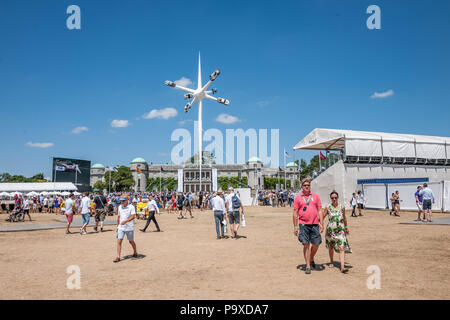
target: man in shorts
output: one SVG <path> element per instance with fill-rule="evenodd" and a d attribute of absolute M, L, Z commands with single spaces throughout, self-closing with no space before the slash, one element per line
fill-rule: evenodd
<path fill-rule="evenodd" d="M 432 190 L 429 188 L 427 183 L 423 183 L 423 189 L 418 193 L 423 196 L 423 210 L 426 217 L 426 222 L 432 222 L 432 203 L 435 203 L 435 198 Z"/>
<path fill-rule="evenodd" d="M 136 212 L 134 206 L 130 204 L 126 195 L 122 195 L 120 199 L 121 204 L 118 208 L 117 226 L 117 258 L 112 262 L 116 263 L 121 261 L 121 252 L 122 242 L 126 234 L 128 240 L 134 251 L 133 256 L 135 258 L 138 256 L 134 239 L 134 223 Z"/>
<path fill-rule="evenodd" d="M 304 178 L 301 183 L 302 191 L 294 200 L 293 220 L 294 230 L 294 234 L 303 245 L 303 252 L 306 264 L 305 274 L 311 274 L 311 267 L 315 269 L 314 257 L 322 240 L 320 232 L 323 232 L 323 224 L 321 210 L 321 202 L 319 196 L 311 192 L 310 188 L 311 178 Z"/>
<path fill-rule="evenodd" d="M 88 192 L 87 191 L 81 201 L 80 210 L 82 217 L 82 221 L 83 225 L 80 229 L 80 234 L 85 235 L 87 234 L 87 227 L 89 223 L 91 214 L 91 201 Z"/>
<path fill-rule="evenodd" d="M 225 204 L 229 221 L 231 234 L 231 238 L 237 239 L 238 237 L 237 233 L 239 229 L 240 223 L 240 214 L 242 209 L 242 214 L 244 214 L 243 209 L 242 202 L 241 204 L 240 198 L 234 191 L 233 187 L 230 187 L 228 195 L 225 198 Z"/>
<path fill-rule="evenodd" d="M 100 232 L 103 232 L 104 221 L 106 216 L 106 210 L 107 200 L 105 196 L 101 192 L 94 198 L 95 210 L 95 214 L 94 219 L 95 217 L 95 224 L 96 222 L 94 229 L 95 232 L 98 232 L 98 225 L 100 222 Z"/>
<path fill-rule="evenodd" d="M 69 197 L 65 202 L 65 214 L 67 218 L 67 221 L 66 234 L 71 234 L 70 230 L 70 226 L 73 220 L 74 208 L 75 203 L 74 200 L 74 195 L 72 194 L 71 193 Z"/>
<path fill-rule="evenodd" d="M 422 188 L 421 186 L 418 186 L 415 195 L 416 205 L 418 209 L 418 218 L 415 220 L 418 221 L 426 221 L 425 218 L 425 213 L 423 219 L 423 220 L 421 218 L 421 214 L 423 211 L 423 195 L 420 194 L 420 192 Z"/>

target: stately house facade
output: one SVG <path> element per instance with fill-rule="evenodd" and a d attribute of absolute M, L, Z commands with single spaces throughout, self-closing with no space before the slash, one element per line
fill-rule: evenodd
<path fill-rule="evenodd" d="M 217 191 L 217 179 L 220 177 L 236 177 L 240 179 L 246 176 L 248 186 L 253 189 L 262 189 L 264 186 L 264 177 L 282 177 L 283 180 L 286 171 L 286 178 L 292 181 L 299 178 L 297 165 L 293 162 L 288 163 L 284 171 L 279 168 L 269 167 L 264 166 L 262 160 L 256 157 L 252 157 L 244 164 L 203 164 L 201 172 L 201 182 L 200 179 L 200 172 L 198 164 L 194 163 L 180 165 L 168 164 L 159 164 L 147 163 L 142 157 L 137 157 L 131 161 L 130 168 L 135 181 L 135 192 L 142 192 L 146 190 L 148 181 L 154 178 L 166 178 L 171 177 L 178 180 L 178 186 L 177 191 L 189 192 L 206 191 Z M 91 172 L 91 188 L 98 180 L 103 180 L 106 173 L 106 167 L 99 163 L 92 165 Z"/>

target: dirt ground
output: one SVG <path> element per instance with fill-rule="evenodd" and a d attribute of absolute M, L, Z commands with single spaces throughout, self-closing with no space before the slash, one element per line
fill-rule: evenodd
<path fill-rule="evenodd" d="M 141 219 L 137 223 L 135 237 L 140 258 L 113 263 L 116 250 L 115 227 L 106 225 L 104 233 L 94 233 L 91 227 L 88 235 L 72 234 L 67 236 L 63 229 L 23 232 L 0 232 L 0 299 L 227 299 L 450 299 L 450 226 L 424 225 L 403 225 L 398 222 L 414 220 L 418 215 L 413 212 L 401 212 L 401 218 L 391 216 L 385 211 L 364 211 L 364 216 L 356 218 L 348 217 L 350 231 L 349 240 L 353 253 L 346 256 L 350 272 L 342 275 L 337 268 L 329 268 L 325 265 L 319 270 L 307 275 L 296 267 L 304 263 L 300 244 L 292 232 L 292 212 L 290 208 L 249 207 L 245 209 L 247 226 L 239 231 L 242 238 L 217 240 L 212 212 L 195 210 L 195 219 L 178 220 L 174 214 L 161 213 L 157 218 L 163 232 L 138 232 L 145 222 Z M 70 275 L 66 272 L 69 265 L 79 265 L 81 273 L 81 289 L 68 289 L 66 283 Z M 380 268 L 381 289 L 367 289 L 367 268 L 374 265 Z M 324 240 L 315 259 L 319 268 L 329 260 Z M 55 223 L 56 214 L 31 214 L 36 223 Z M 133 254 L 130 245 L 124 240 L 123 255 Z M 5 225 L 6 214 L 1 214 L 0 224 Z M 434 218 L 449 216 L 444 214 L 434 214 Z M 149 230 L 155 231 L 152 223 Z"/>

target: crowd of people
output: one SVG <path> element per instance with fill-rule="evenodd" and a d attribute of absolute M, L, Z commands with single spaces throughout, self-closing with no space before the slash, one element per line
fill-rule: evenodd
<path fill-rule="evenodd" d="M 194 208 L 201 211 L 209 209 L 213 210 L 217 239 L 225 239 L 228 227 L 231 233 L 231 238 L 238 239 L 239 226 L 245 226 L 244 208 L 239 194 L 231 187 L 226 191 L 190 193 L 174 192 L 151 192 L 122 194 L 112 193 L 105 195 L 101 193 L 91 194 L 87 192 L 79 196 L 72 194 L 66 198 L 61 196 L 51 197 L 39 196 L 30 198 L 26 196 L 14 195 L 14 212 L 20 211 L 31 220 L 30 212 L 38 212 L 64 214 L 67 218 L 66 234 L 71 234 L 70 228 L 75 214 L 80 214 L 83 219 L 79 234 L 86 235 L 91 216 L 95 218 L 94 232 L 103 232 L 104 222 L 107 215 L 117 215 L 117 256 L 113 262 L 121 261 L 122 241 L 126 235 L 133 249 L 133 256 L 137 256 L 136 244 L 134 240 L 134 231 L 135 219 L 143 219 L 147 222 L 140 232 L 146 232 L 153 221 L 157 233 L 161 231 L 156 217 L 163 210 L 170 214 L 177 214 L 178 219 L 194 218 Z M 344 205 L 339 202 L 339 194 L 335 191 L 331 191 L 329 204 L 323 207 L 319 196 L 311 191 L 311 178 L 301 180 L 301 193 L 290 190 L 280 191 L 266 190 L 258 192 L 259 205 L 278 207 L 293 206 L 293 216 L 294 234 L 302 244 L 305 262 L 305 273 L 310 274 L 312 269 L 317 268 L 314 258 L 322 241 L 321 233 L 325 232 L 325 240 L 329 253 L 330 261 L 327 265 L 334 268 L 334 252 L 339 253 L 341 273 L 349 272 L 345 265 L 345 253 L 352 253 L 347 237 L 349 228 Z M 418 186 L 415 198 L 418 209 L 418 221 L 432 222 L 431 206 L 434 201 L 434 193 L 425 182 L 422 186 Z M 352 209 L 352 217 L 362 216 L 365 200 L 362 191 L 352 194 L 350 202 Z M 401 198 L 397 190 L 391 197 L 392 209 L 389 214 L 399 216 Z M 324 228 L 324 222 L 328 218 L 328 226 Z"/>

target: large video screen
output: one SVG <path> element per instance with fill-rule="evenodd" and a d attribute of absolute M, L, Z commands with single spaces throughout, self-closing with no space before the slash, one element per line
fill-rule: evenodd
<path fill-rule="evenodd" d="M 91 161 L 85 160 L 74 159 L 66 158 L 59 158 L 53 157 L 52 174 L 52 181 L 57 182 L 70 182 L 74 183 L 80 192 L 90 191 L 90 175 Z"/>

